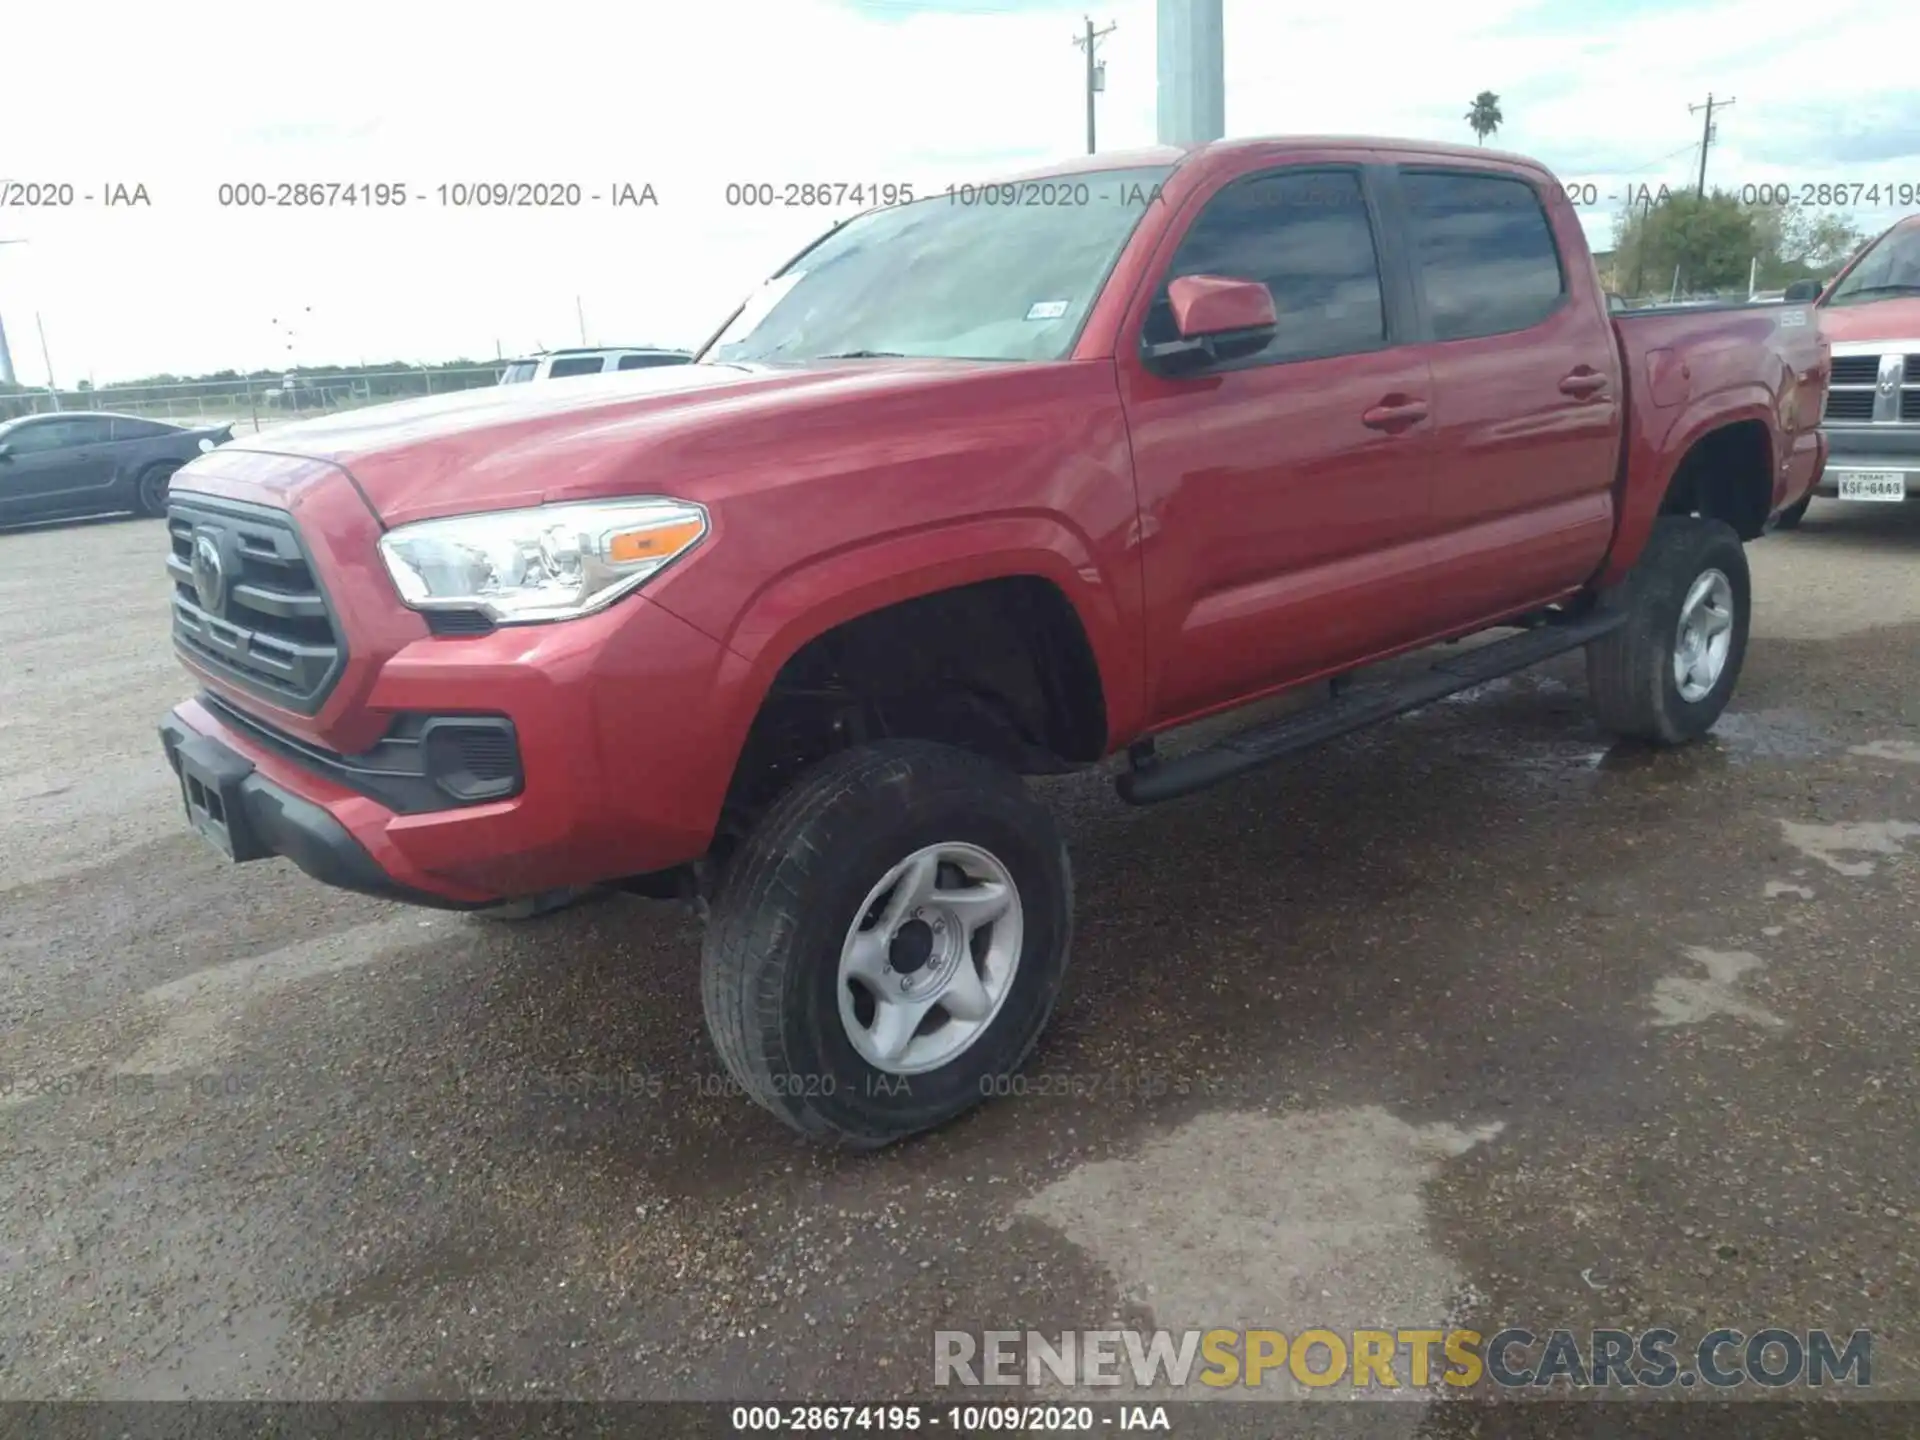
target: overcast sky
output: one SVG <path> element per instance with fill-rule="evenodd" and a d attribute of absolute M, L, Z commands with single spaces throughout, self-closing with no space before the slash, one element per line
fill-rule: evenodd
<path fill-rule="evenodd" d="M 0 309 L 21 381 L 45 382 L 34 314 L 42 316 L 57 381 L 312 363 L 471 358 L 581 342 L 576 295 L 591 343 L 697 344 L 750 288 L 832 219 L 832 211 L 729 209 L 728 182 L 910 182 L 922 191 L 1083 152 L 1082 57 L 1071 41 L 1084 15 L 1118 27 L 1102 44 L 1108 87 L 1098 102 L 1102 150 L 1154 141 L 1154 0 L 1109 0 L 1093 10 L 1032 0 L 725 0 L 476 5 L 424 0 L 197 3 L 14 6 L 1 30 L 7 61 L 0 89 L 0 178 L 71 183 L 97 200 L 65 210 L 0 210 L 0 269 Z M 1477 90 L 1497 91 L 1507 120 L 1493 144 L 1531 154 L 1604 196 L 1632 184 L 1692 184 L 1701 122 L 1687 106 L 1731 94 L 1710 159 L 1710 181 L 1920 185 L 1920 86 L 1913 77 L 1914 0 L 1857 0 L 1836 10 L 1777 0 L 1479 0 L 1469 5 L 1307 5 L 1285 0 L 1225 0 L 1227 133 L 1364 133 L 1471 141 L 1463 116 Z M 439 207 L 439 184 L 491 180 L 573 181 L 589 193 L 653 184 L 657 206 L 506 212 Z M 404 182 L 417 199 L 399 210 L 241 211 L 217 203 L 222 181 Z M 146 186 L 148 208 L 104 209 L 97 198 L 113 183 Z M 1607 244 L 1614 206 L 1587 213 L 1589 238 Z M 1874 231 L 1899 214 L 1884 200 L 1855 218 Z"/>

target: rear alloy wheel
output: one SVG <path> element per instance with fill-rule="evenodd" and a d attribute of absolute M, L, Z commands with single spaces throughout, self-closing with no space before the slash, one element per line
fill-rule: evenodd
<path fill-rule="evenodd" d="M 805 1135 L 870 1149 L 934 1127 L 1002 1093 L 1050 1019 L 1064 975 L 1071 935 L 1072 893 L 1070 863 L 1051 814 L 1011 771 L 971 753 L 929 742 L 888 741 L 844 752 L 821 763 L 783 796 L 736 852 L 713 910 L 703 954 L 702 990 L 709 1031 L 731 1078 L 753 1100 Z"/>
<path fill-rule="evenodd" d="M 180 467 L 169 464 L 156 464 L 143 471 L 138 478 L 136 490 L 136 504 L 139 513 L 145 516 L 160 517 L 166 513 L 171 476 Z"/>
<path fill-rule="evenodd" d="M 1712 728 L 1730 699 L 1742 667 L 1750 623 L 1751 593 L 1745 550 L 1737 534 L 1724 522 L 1702 517 L 1677 516 L 1660 519 L 1619 600 L 1629 611 L 1627 623 L 1587 646 L 1590 695 L 1600 724 L 1615 733 L 1661 745 L 1678 745 L 1696 738 Z"/>

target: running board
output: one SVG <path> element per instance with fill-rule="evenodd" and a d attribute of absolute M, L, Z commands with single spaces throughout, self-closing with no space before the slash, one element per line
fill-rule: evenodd
<path fill-rule="evenodd" d="M 1353 688 L 1320 705 L 1242 731 L 1212 745 L 1171 759 L 1139 765 L 1117 777 L 1116 789 L 1123 800 L 1140 806 L 1180 797 L 1236 777 L 1255 768 L 1579 648 L 1625 624 L 1626 611 L 1601 608 L 1578 619 L 1547 624 L 1448 658 L 1425 672 L 1390 685 Z"/>

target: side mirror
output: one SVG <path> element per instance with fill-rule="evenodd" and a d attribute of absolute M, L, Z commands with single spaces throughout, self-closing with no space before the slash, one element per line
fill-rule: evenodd
<path fill-rule="evenodd" d="M 1179 339 L 1147 348 L 1148 361 L 1169 369 L 1183 369 L 1242 358 L 1259 353 L 1272 341 L 1277 330 L 1277 316 L 1270 291 L 1261 282 L 1220 276 L 1198 275 L 1175 278 L 1168 287 L 1168 298 Z"/>
<path fill-rule="evenodd" d="M 1817 300 L 1825 287 L 1820 282 L 1808 279 L 1794 282 L 1785 289 L 1783 299 L 1785 303 L 1805 303 Z"/>

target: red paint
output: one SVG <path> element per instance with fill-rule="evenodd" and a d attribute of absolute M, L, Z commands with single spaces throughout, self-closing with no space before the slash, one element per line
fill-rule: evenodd
<path fill-rule="evenodd" d="M 1504 619 L 1622 577 L 1637 556 L 1687 446 L 1725 422 L 1757 418 L 1767 430 L 1778 509 L 1811 488 L 1825 454 L 1816 433 L 1826 361 L 1816 328 L 1777 329 L 1781 307 L 1610 320 L 1577 220 L 1554 179 L 1534 163 L 1476 148 L 1317 139 L 1218 143 L 1186 154 L 1117 261 L 1069 359 L 1045 364 L 936 361 L 823 362 L 799 370 L 690 365 L 405 402 L 269 432 L 254 443 L 294 454 L 221 448 L 177 475 L 174 487 L 290 509 L 310 548 L 351 652 L 344 676 L 317 716 L 296 716 L 198 673 L 202 685 L 284 729 L 339 752 L 366 749 L 397 710 L 507 712 L 519 728 L 528 783 L 516 800 L 436 814 L 397 816 L 261 750 L 191 701 L 175 713 L 252 759 L 266 777 L 330 810 L 400 883 L 465 901 L 672 867 L 704 853 L 746 731 L 781 664 L 832 625 L 919 594 L 997 576 L 1042 576 L 1078 613 L 1101 673 L 1110 751 L 1187 719 Z M 1543 323 L 1512 334 L 1171 378 L 1144 365 L 1137 336 L 1162 272 L 1193 217 L 1220 187 L 1251 171 L 1295 163 L 1449 165 L 1521 177 L 1539 190 L 1561 249 L 1569 294 Z M 383 528 L 419 519 L 556 500 L 668 493 L 707 506 L 713 529 L 697 551 L 633 595 L 586 619 L 442 640 L 399 600 L 374 547 Z M 1273 322 L 1242 285 L 1184 285 L 1189 325 L 1229 330 Z M 1175 151 L 1098 161 L 1170 163 Z"/>

